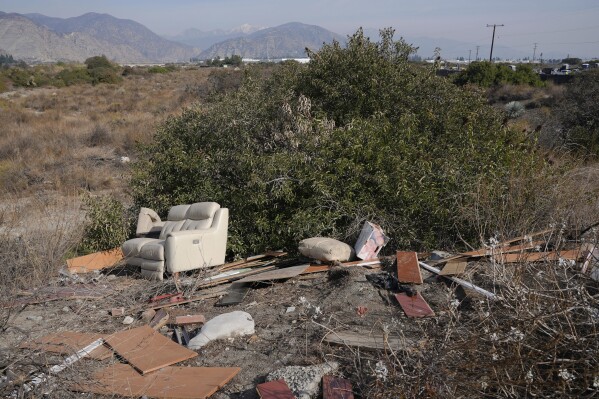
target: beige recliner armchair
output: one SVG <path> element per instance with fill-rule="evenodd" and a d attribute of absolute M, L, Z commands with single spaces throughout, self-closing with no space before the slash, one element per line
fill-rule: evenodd
<path fill-rule="evenodd" d="M 142 208 L 140 219 L 145 215 L 150 217 L 150 228 L 144 230 L 145 222 L 138 221 L 138 235 L 145 235 L 160 228 L 159 238 L 138 237 L 127 241 L 121 246 L 128 264 L 141 267 L 142 276 L 155 280 L 162 280 L 165 272 L 173 273 L 223 264 L 225 259 L 228 225 L 228 208 L 222 208 L 216 202 L 201 202 L 188 205 L 178 205 L 171 208 L 166 221 L 162 222 L 156 213 L 147 208 Z M 150 211 L 144 213 L 143 209 Z"/>

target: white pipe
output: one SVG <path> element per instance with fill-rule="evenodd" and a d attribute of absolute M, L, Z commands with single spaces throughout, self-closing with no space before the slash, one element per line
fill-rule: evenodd
<path fill-rule="evenodd" d="M 476 292 L 481 294 L 490 299 L 495 300 L 501 299 L 497 295 L 473 284 L 464 280 L 455 277 L 447 276 L 443 276 L 466 288 L 473 290 Z M 419 260 L 419 265 L 425 269 L 436 274 L 440 274 L 441 270 L 420 261 Z"/>

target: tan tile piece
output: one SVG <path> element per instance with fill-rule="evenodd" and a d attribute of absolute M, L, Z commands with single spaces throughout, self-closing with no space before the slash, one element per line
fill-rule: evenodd
<path fill-rule="evenodd" d="M 152 398 L 177 399 L 204 399 L 212 395 L 234 377 L 241 369 L 235 367 L 231 368 L 211 367 L 166 367 L 146 375 L 141 375 L 129 365 L 117 363 L 93 374 L 93 381 L 87 383 L 72 385 L 71 390 L 107 395 L 116 395 L 128 397 L 140 397 L 145 395 Z"/>
<path fill-rule="evenodd" d="M 23 343 L 18 347 L 23 348 L 39 350 L 53 353 L 57 353 L 71 355 L 82 349 L 96 340 L 103 337 L 101 334 L 65 331 L 44 336 L 40 338 Z M 112 351 L 105 346 L 101 346 L 90 353 L 87 357 L 98 360 L 102 360 L 112 356 Z"/>
<path fill-rule="evenodd" d="M 105 337 L 106 344 L 108 345 L 136 369 L 143 374 L 151 372 L 162 368 L 197 356 L 196 352 L 188 349 L 176 343 L 162 335 L 148 326 L 140 327 L 116 333 Z"/>

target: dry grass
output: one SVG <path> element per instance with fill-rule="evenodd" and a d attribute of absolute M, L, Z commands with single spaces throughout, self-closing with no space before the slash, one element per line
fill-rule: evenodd
<path fill-rule="evenodd" d="M 185 106 L 199 99 L 186 89 L 190 84 L 205 85 L 212 71 L 204 69 L 178 71 L 167 74 L 128 75 L 120 85 L 82 85 L 60 88 L 49 88 L 25 89 L 3 94 L 0 100 L 0 182 L 3 188 L 3 194 L 26 195 L 40 191 L 56 191 L 69 194 L 77 189 L 118 191 L 124 188 L 127 173 L 120 162 L 122 156 L 135 158 L 135 144 L 150 139 L 157 125 L 161 123 L 170 115 L 180 112 Z"/>

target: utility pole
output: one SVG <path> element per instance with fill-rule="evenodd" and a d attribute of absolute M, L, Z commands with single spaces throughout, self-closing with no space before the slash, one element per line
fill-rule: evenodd
<path fill-rule="evenodd" d="M 480 46 L 478 44 L 476 47 L 476 55 L 475 60 L 477 61 L 480 59 L 478 58 L 479 50 Z"/>
<path fill-rule="evenodd" d="M 533 56 L 532 62 L 534 63 L 535 62 L 536 52 L 537 47 L 538 43 L 534 43 Z"/>
<path fill-rule="evenodd" d="M 497 26 L 502 27 L 505 25 L 501 24 L 492 24 L 494 25 L 487 24 L 487 27 L 493 27 L 492 43 L 491 46 L 489 62 L 493 63 L 492 62 L 493 49 L 494 45 L 495 31 Z"/>
<path fill-rule="evenodd" d="M 471 58 L 471 54 L 472 50 L 470 49 L 469 48 L 469 53 L 468 64 L 470 64 Z"/>

